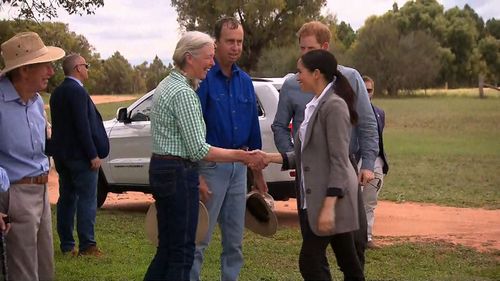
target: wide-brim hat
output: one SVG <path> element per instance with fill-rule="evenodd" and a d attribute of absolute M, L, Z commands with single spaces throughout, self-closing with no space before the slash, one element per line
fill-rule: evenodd
<path fill-rule="evenodd" d="M 145 230 L 147 238 L 151 241 L 153 245 L 158 246 L 158 228 L 157 215 L 156 204 L 152 203 L 150 206 L 145 219 Z M 206 236 L 208 231 L 209 219 L 208 211 L 203 203 L 199 200 L 199 205 L 198 222 L 196 232 L 196 236 L 195 241 L 197 244 L 203 240 Z"/>
<path fill-rule="evenodd" d="M 61 48 L 50 46 L 46 46 L 38 34 L 34 32 L 23 32 L 18 34 L 17 34 L 5 42 L 1 46 L 1 52 L 5 65 L 4 69 L 1 69 L 0 76 L 12 70 L 25 65 L 55 61 L 65 56 L 65 51 Z"/>
<path fill-rule="evenodd" d="M 256 191 L 252 191 L 246 195 L 246 204 L 245 223 L 245 227 L 249 229 L 255 233 L 266 237 L 270 237 L 276 233 L 278 223 L 276 215 L 274 212 L 274 199 L 270 194 L 266 193 L 263 194 Z"/>

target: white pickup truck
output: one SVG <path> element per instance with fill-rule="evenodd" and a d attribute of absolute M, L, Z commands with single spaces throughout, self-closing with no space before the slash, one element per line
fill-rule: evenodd
<path fill-rule="evenodd" d="M 110 142 L 110 153 L 103 161 L 99 176 L 97 198 L 97 204 L 100 208 L 106 200 L 108 192 L 119 193 L 129 191 L 152 192 L 149 186 L 148 171 L 152 145 L 149 116 L 151 111 L 153 92 L 151 91 L 126 108 L 118 108 L 117 117 L 104 123 Z M 285 78 L 254 78 L 253 83 L 257 97 L 259 112 L 259 120 L 262 138 L 263 150 L 267 152 L 276 152 L 271 126 L 276 112 L 279 96 L 279 91 Z M 281 171 L 281 165 L 271 164 L 262 171 L 269 187 L 269 193 L 277 200 L 286 200 L 290 197 L 295 197 L 294 180 L 294 171 Z"/>

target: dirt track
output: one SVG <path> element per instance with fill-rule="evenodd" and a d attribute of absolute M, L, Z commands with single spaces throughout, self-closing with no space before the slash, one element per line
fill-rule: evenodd
<path fill-rule="evenodd" d="M 482 251 L 495 250 L 500 250 L 500 210 L 491 210 L 445 207 L 429 204 L 407 203 L 400 204 L 386 201 L 381 201 L 376 211 L 376 220 L 374 228 L 375 239 L 385 244 L 390 244 L 402 240 L 420 241 L 433 240 L 440 240 L 472 247 Z M 151 196 L 135 192 L 130 192 L 123 194 L 110 194 L 103 207 L 104 208 L 146 212 L 149 205 L 153 200 Z M 297 209 L 295 200 L 285 201 L 276 201 L 276 211 L 280 225 L 294 227 L 298 225 Z M 57 203 L 58 193 L 57 174 L 52 170 L 49 182 L 50 197 L 53 204 Z M 96 104 L 134 99 L 134 96 L 91 96 Z"/>
<path fill-rule="evenodd" d="M 430 204 L 405 203 L 399 204 L 386 201 L 381 201 L 376 211 L 376 221 L 374 229 L 375 238 L 383 244 L 391 244 L 402 240 L 408 241 L 442 240 L 453 243 L 473 247 L 481 251 L 500 250 L 500 210 L 491 210 L 443 207 Z M 151 196 L 136 192 L 130 192 L 122 194 L 109 194 L 103 208 L 130 211 L 138 211 L 146 213 L 148 206 L 153 200 Z M 297 227 L 298 223 L 296 201 L 292 199 L 288 201 L 277 201 L 275 205 L 280 226 Z M 58 196 L 57 174 L 52 170 L 49 179 L 49 191 L 51 203 L 56 204 Z"/>
<path fill-rule="evenodd" d="M 133 100 L 137 98 L 136 96 L 120 95 L 92 95 L 91 98 L 95 104 L 106 103 L 124 101 L 129 100 Z"/>

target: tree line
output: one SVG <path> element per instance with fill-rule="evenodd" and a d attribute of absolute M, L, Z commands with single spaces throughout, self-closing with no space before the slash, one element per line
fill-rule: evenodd
<path fill-rule="evenodd" d="M 497 85 L 500 81 L 500 20 L 490 19 L 485 22 L 470 6 L 466 5 L 462 9 L 455 7 L 445 11 L 443 6 L 434 0 L 418 0 L 406 2 L 400 9 L 396 3 L 383 16 L 370 16 L 356 33 L 347 22 L 338 23 L 330 18 L 330 25 L 334 35 L 332 39 L 333 52 L 341 64 L 355 67 L 363 74 L 368 75 L 375 79 L 378 89 L 392 96 L 399 94 L 409 93 L 413 90 L 440 87 L 458 88 L 463 87 L 477 87 L 480 74 L 491 84 Z M 264 51 L 256 71 L 265 76 L 294 71 L 298 54 L 297 38 L 294 42 L 281 46 L 272 47 Z M 318 18 L 328 23 L 329 18 Z M 291 55 L 289 50 L 297 50 Z"/>
<path fill-rule="evenodd" d="M 404 94 L 415 89 L 435 87 L 476 87 L 480 75 L 491 84 L 498 84 L 500 79 L 500 21 L 493 18 L 485 21 L 467 4 L 462 9 L 455 7 L 447 10 L 435 0 L 422 0 L 408 1 L 400 9 L 396 3 L 383 15 L 369 17 L 358 31 L 354 31 L 348 22 L 339 22 L 332 14 L 322 15 L 321 10 L 326 4 L 326 0 L 299 1 L 295 0 L 271 1 L 240 0 L 236 1 L 200 0 L 171 0 L 171 4 L 177 11 L 179 24 L 183 30 L 196 30 L 212 33 L 214 23 L 220 16 L 233 16 L 240 20 L 245 30 L 244 54 L 238 64 L 254 76 L 279 77 L 296 70 L 296 61 L 299 55 L 296 32 L 305 21 L 320 20 L 329 26 L 333 35 L 331 46 L 340 63 L 357 68 L 360 72 L 373 77 L 379 89 L 390 95 Z M 102 59 L 85 37 L 68 30 L 68 26 L 62 23 L 37 22 L 35 13 L 21 15 L 29 20 L 0 21 L 0 41 L 4 41 L 17 32 L 27 30 L 37 31 L 46 43 L 62 47 L 68 52 L 80 52 L 91 64 L 92 69 L 87 86 L 91 93 L 115 94 L 143 92 L 154 88 L 161 79 L 168 74 L 172 66 L 165 66 L 157 56 L 152 63 L 145 62 L 133 67 L 118 51 L 108 59 Z M 105 3 L 101 0 L 83 0 L 65 1 L 60 3 L 95 3 L 86 10 L 84 5 L 72 10 L 65 9 L 69 12 L 90 13 Z M 52 87 L 62 79 L 61 72 L 51 82 Z M 58 15 L 38 11 L 39 15 L 51 18 Z M 3 6 L 11 2 L 27 2 L 23 1 L 4 1 Z M 31 2 L 46 2 L 40 0 Z"/>
<path fill-rule="evenodd" d="M 106 59 L 102 59 L 85 37 L 69 30 L 67 24 L 55 22 L 38 22 L 30 20 L 20 20 L 10 21 L 4 20 L 0 22 L 0 42 L 4 42 L 19 32 L 28 31 L 33 31 L 38 33 L 44 41 L 45 45 L 51 45 L 60 47 L 65 50 L 67 54 L 77 53 L 82 55 L 90 65 L 89 79 L 84 83 L 89 92 L 93 94 L 123 94 L 142 93 L 154 89 L 159 82 L 167 75 L 172 66 L 167 66 L 156 56 L 151 63 L 145 62 L 135 66 L 131 66 L 127 59 L 117 51 L 110 57 Z M 56 73 L 49 83 L 47 91 L 51 92 L 64 78 L 60 59 L 54 63 Z M 3 69 L 3 61 L 0 65 Z"/>

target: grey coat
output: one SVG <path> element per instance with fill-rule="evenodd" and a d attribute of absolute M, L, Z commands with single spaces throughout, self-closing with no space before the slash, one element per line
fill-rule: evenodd
<path fill-rule="evenodd" d="M 306 130 L 303 149 L 297 133 L 295 137 L 295 151 L 286 153 L 289 168 L 297 167 L 297 182 L 299 187 L 303 176 L 304 178 L 305 193 L 299 188 L 300 198 L 306 198 L 308 219 L 311 229 L 316 235 L 323 236 L 318 234 L 318 216 L 328 189 L 340 192 L 335 208 L 335 231 L 329 235 L 348 232 L 359 229 L 357 200 L 358 192 L 358 180 L 354 169 L 349 159 L 349 146 L 352 130 L 347 105 L 344 100 L 334 93 L 333 90 L 329 90 L 321 100 L 312 115 Z M 302 163 L 304 173 L 302 176 L 301 165 Z"/>

